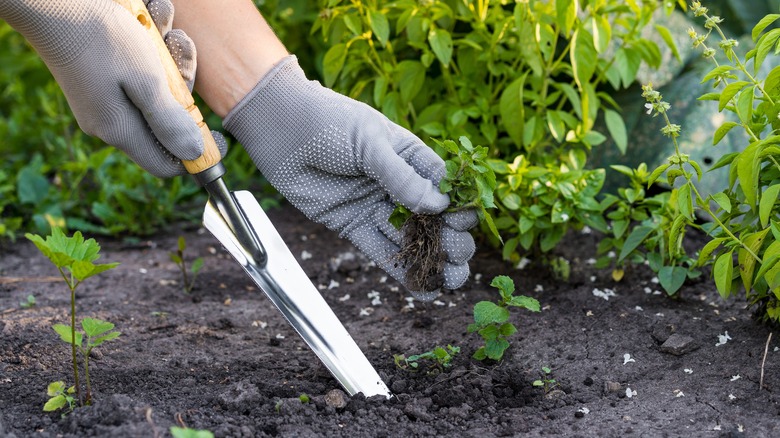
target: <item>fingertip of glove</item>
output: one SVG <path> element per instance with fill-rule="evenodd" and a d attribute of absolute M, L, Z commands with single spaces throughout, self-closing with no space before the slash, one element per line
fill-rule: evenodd
<path fill-rule="evenodd" d="M 443 214 L 443 219 L 448 226 L 458 231 L 466 231 L 477 226 L 480 221 L 475 209 L 465 210 L 456 212 Z"/>
<path fill-rule="evenodd" d="M 451 264 L 449 263 L 445 265 L 444 272 L 444 288 L 453 290 L 462 287 L 468 279 L 470 274 L 470 270 L 467 263 L 459 264 Z"/>

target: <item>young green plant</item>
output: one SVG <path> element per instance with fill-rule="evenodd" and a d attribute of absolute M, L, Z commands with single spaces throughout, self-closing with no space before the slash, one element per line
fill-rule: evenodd
<path fill-rule="evenodd" d="M 36 299 L 34 295 L 32 294 L 28 294 L 28 295 L 24 301 L 20 301 L 20 303 L 19 304 L 21 308 L 31 308 L 35 306 L 36 304 Z"/>
<path fill-rule="evenodd" d="M 82 344 L 83 334 L 76 331 L 76 305 L 75 292 L 78 286 L 86 279 L 116 267 L 119 263 L 96 264 L 95 261 L 100 258 L 100 245 L 93 239 L 85 240 L 80 232 L 76 232 L 72 237 L 68 237 L 58 228 L 53 228 L 51 234 L 44 239 L 40 236 L 28 233 L 24 236 L 33 242 L 39 250 L 55 265 L 70 291 L 70 326 L 55 324 L 54 329 L 60 336 L 62 340 L 71 345 L 75 398 L 78 404 L 91 404 L 91 388 L 88 371 L 88 354 L 85 355 L 86 395 L 82 401 L 79 374 L 77 348 L 81 349 L 82 353 L 90 351 L 94 346 L 118 336 L 119 332 L 105 333 L 113 328 L 113 324 L 86 317 L 82 322 L 82 327 L 87 336 L 86 347 Z"/>
<path fill-rule="evenodd" d="M 549 393 L 553 389 L 558 386 L 557 382 L 552 376 L 552 372 L 551 368 L 545 366 L 541 368 L 542 378 L 536 380 L 532 382 L 532 386 L 539 387 L 543 388 L 545 394 Z"/>
<path fill-rule="evenodd" d="M 503 357 L 505 351 L 510 345 L 508 338 L 517 332 L 516 326 L 509 321 L 510 316 L 509 307 L 524 308 L 534 312 L 540 312 L 540 304 L 536 299 L 525 296 L 514 296 L 515 288 L 513 280 L 507 276 L 502 275 L 495 277 L 490 284 L 499 290 L 500 296 L 496 302 L 486 301 L 480 301 L 474 306 L 473 313 L 475 322 L 467 326 L 468 333 L 478 333 L 486 343 L 474 353 L 473 357 L 478 360 L 490 359 L 499 360 Z"/>
<path fill-rule="evenodd" d="M 445 347 L 437 346 L 432 350 L 419 354 L 407 356 L 403 354 L 398 354 L 394 355 L 394 361 L 397 367 L 404 370 L 415 371 L 419 370 L 422 361 L 430 361 L 431 363 L 428 367 L 430 373 L 439 373 L 450 367 L 455 356 L 460 352 L 460 348 L 448 345 Z"/>
<path fill-rule="evenodd" d="M 440 153 L 445 156 L 446 173 L 439 184 L 440 191 L 450 196 L 451 203 L 446 212 L 457 212 L 473 208 L 495 238 L 501 240 L 500 236 L 488 209 L 495 207 L 493 195 L 496 185 L 496 175 L 487 163 L 488 148 L 481 146 L 473 146 L 468 138 L 460 137 L 459 144 L 451 140 L 440 141 L 434 140 Z M 402 206 L 398 206 L 390 217 L 390 221 L 395 227 L 403 230 L 404 236 L 403 244 L 397 259 L 407 270 L 407 282 L 413 291 L 430 292 L 439 289 L 443 283 L 443 270 L 446 257 L 442 249 L 441 234 L 443 222 L 440 216 L 414 214 Z"/>
<path fill-rule="evenodd" d="M 186 249 L 186 241 L 184 237 L 180 236 L 177 243 L 177 251 L 169 253 L 170 258 L 179 268 L 181 272 L 183 284 L 183 289 L 186 293 L 190 293 L 194 287 L 195 281 L 199 272 L 203 266 L 204 260 L 201 256 L 195 259 L 188 270 L 186 264 L 184 253 Z"/>
<path fill-rule="evenodd" d="M 193 429 L 185 427 L 181 427 L 171 426 L 169 429 L 173 438 L 214 438 L 214 434 L 208 430 L 201 430 Z"/>
<path fill-rule="evenodd" d="M 72 412 L 76 405 L 75 399 L 73 395 L 75 392 L 75 386 L 67 387 L 63 381 L 57 381 L 49 384 L 47 390 L 47 395 L 50 397 L 43 407 L 43 411 L 47 412 L 51 412 L 68 407 L 63 416 L 71 412 Z"/>

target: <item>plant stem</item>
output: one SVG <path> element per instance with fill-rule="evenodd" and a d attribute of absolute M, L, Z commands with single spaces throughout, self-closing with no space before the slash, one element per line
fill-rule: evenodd
<path fill-rule="evenodd" d="M 85 400 L 85 405 L 92 405 L 92 399 L 90 379 L 89 370 L 89 360 L 90 348 L 83 349 L 82 348 L 82 352 L 84 356 L 85 380 L 86 389 Z"/>
<path fill-rule="evenodd" d="M 76 343 L 76 330 L 75 332 L 76 323 L 75 314 L 76 316 L 75 295 L 75 290 L 79 283 L 74 283 L 74 279 L 71 271 L 69 278 L 62 269 L 58 266 L 58 270 L 65 280 L 71 292 L 71 337 L 72 361 L 74 380 L 75 394 L 80 406 L 82 403 L 80 390 Z"/>

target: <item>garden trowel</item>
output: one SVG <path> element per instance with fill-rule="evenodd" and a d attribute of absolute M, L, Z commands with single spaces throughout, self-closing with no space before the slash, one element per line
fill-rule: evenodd
<path fill-rule="evenodd" d="M 392 396 L 383 381 L 302 269 L 252 194 L 246 191 L 229 192 L 221 177 L 225 172 L 217 146 L 173 60 L 145 7 L 143 0 L 114 0 L 133 14 L 148 31 L 155 43 L 166 72 L 171 91 L 200 127 L 204 143 L 204 154 L 196 160 L 184 162 L 185 169 L 210 193 L 203 217 L 204 225 L 230 253 L 274 304 L 350 395 L 362 393 L 366 396 L 382 395 L 388 398 Z"/>

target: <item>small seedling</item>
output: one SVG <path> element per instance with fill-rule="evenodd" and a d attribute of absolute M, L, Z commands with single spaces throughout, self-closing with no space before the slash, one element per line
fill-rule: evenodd
<path fill-rule="evenodd" d="M 35 306 L 36 304 L 36 299 L 33 294 L 29 294 L 26 298 L 26 300 L 20 302 L 19 304 L 21 308 L 31 308 Z"/>
<path fill-rule="evenodd" d="M 64 381 L 57 381 L 49 384 L 47 390 L 47 395 L 50 397 L 43 407 L 43 411 L 50 412 L 58 410 L 67 407 L 67 411 L 63 413 L 63 416 L 73 411 L 75 407 L 75 399 L 73 395 L 75 392 L 75 387 L 73 386 L 66 388 Z"/>
<path fill-rule="evenodd" d="M 184 293 L 190 293 L 194 286 L 196 278 L 200 270 L 202 269 L 204 261 L 202 257 L 196 258 L 192 263 L 189 270 L 187 268 L 184 255 L 184 252 L 186 248 L 186 239 L 182 235 L 178 239 L 177 251 L 169 253 L 170 258 L 179 268 L 182 275 Z"/>
<path fill-rule="evenodd" d="M 439 185 L 441 193 L 449 194 L 451 202 L 446 212 L 456 212 L 471 209 L 475 209 L 481 220 L 485 222 L 494 237 L 500 241 L 501 237 L 487 209 L 495 208 L 494 193 L 496 186 L 496 175 L 487 162 L 488 148 L 481 146 L 473 146 L 469 139 L 464 136 L 459 139 L 460 145 L 451 140 L 440 141 L 434 140 L 447 157 L 445 162 L 446 172 Z M 388 220 L 395 227 L 402 230 L 404 235 L 402 247 L 397 256 L 398 261 L 407 271 L 407 284 L 411 290 L 419 292 L 431 292 L 440 288 L 444 280 L 444 264 L 446 257 L 442 249 L 441 234 L 443 223 L 440 215 L 415 214 L 399 204 Z"/>
<path fill-rule="evenodd" d="M 300 399 L 301 403 L 306 404 L 310 402 L 311 400 L 309 395 L 304 393 L 303 393 L 299 396 L 299 401 Z"/>
<path fill-rule="evenodd" d="M 170 429 L 171 435 L 175 438 L 214 438 L 214 434 L 210 431 L 206 430 L 197 430 L 195 429 L 172 426 Z"/>
<path fill-rule="evenodd" d="M 553 379 L 551 375 L 552 371 L 549 367 L 541 367 L 542 374 L 542 378 L 532 382 L 533 387 L 542 387 L 545 394 L 549 393 L 553 389 L 558 386 L 557 380 Z"/>
<path fill-rule="evenodd" d="M 404 370 L 416 371 L 420 369 L 420 362 L 424 360 L 433 362 L 428 368 L 430 373 L 438 373 L 451 366 L 455 355 L 460 352 L 460 348 L 447 345 L 446 348 L 438 346 L 432 350 L 419 354 L 407 357 L 403 354 L 397 354 L 393 356 L 396 366 Z"/>
<path fill-rule="evenodd" d="M 80 404 L 91 404 L 91 390 L 88 372 L 88 368 L 85 369 L 86 379 L 86 395 L 83 402 L 81 396 L 77 355 L 77 348 L 82 346 L 82 333 L 76 333 L 76 311 L 75 290 L 86 279 L 116 267 L 119 263 L 97 264 L 93 263 L 100 258 L 100 245 L 93 239 L 85 240 L 80 232 L 76 232 L 72 237 L 68 237 L 56 226 L 45 240 L 40 236 L 28 233 L 24 236 L 33 242 L 36 246 L 57 268 L 70 291 L 71 305 L 70 320 L 70 327 L 58 323 L 53 327 L 63 340 L 71 345 L 75 400 Z M 118 336 L 119 332 L 110 333 L 102 337 L 98 336 L 113 328 L 113 324 L 87 318 L 82 321 L 82 326 L 88 337 L 87 351 L 96 345 Z M 85 358 L 85 366 L 88 366 L 88 354 Z M 104 330 L 107 325 L 111 326 Z"/>
<path fill-rule="evenodd" d="M 510 345 L 508 338 L 517 331 L 515 325 L 508 321 L 510 316 L 509 307 L 515 307 L 524 308 L 536 312 L 540 311 L 540 305 L 537 300 L 526 296 L 514 296 L 515 286 L 513 280 L 507 276 L 495 276 L 490 285 L 499 289 L 500 297 L 497 302 L 483 301 L 477 303 L 474 307 L 474 323 L 470 324 L 467 329 L 469 333 L 477 332 L 485 340 L 485 345 L 481 347 L 474 353 L 473 357 L 478 360 L 490 359 L 499 360 L 503 357 L 504 352 Z"/>

